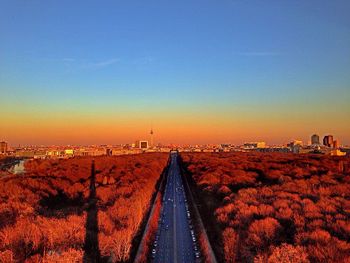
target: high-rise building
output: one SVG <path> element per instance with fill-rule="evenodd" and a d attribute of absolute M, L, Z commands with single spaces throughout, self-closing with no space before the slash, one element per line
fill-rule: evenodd
<path fill-rule="evenodd" d="M 148 149 L 149 146 L 148 141 L 144 140 L 142 141 L 141 139 L 140 141 L 136 141 L 135 143 L 135 147 L 141 149 Z"/>
<path fill-rule="evenodd" d="M 339 149 L 339 141 L 338 140 L 334 140 L 333 143 L 333 148 L 337 149 L 338 147 Z"/>
<path fill-rule="evenodd" d="M 329 147 L 333 147 L 333 135 L 326 135 L 325 137 L 324 135 L 323 141 L 323 145 Z"/>
<path fill-rule="evenodd" d="M 153 147 L 154 146 L 153 135 L 154 133 L 152 128 L 151 127 L 150 134 L 150 147 Z"/>
<path fill-rule="evenodd" d="M 1 154 L 5 154 L 6 153 L 8 149 L 8 145 L 7 142 L 3 141 L 1 142 L 0 143 L 0 152 Z"/>
<path fill-rule="evenodd" d="M 319 135 L 315 134 L 311 136 L 311 144 L 314 145 L 319 145 L 320 144 Z"/>

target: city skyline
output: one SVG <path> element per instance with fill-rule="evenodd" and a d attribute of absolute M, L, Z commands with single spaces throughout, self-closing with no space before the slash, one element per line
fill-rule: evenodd
<path fill-rule="evenodd" d="M 56 3 L 11 1 L 0 3 L 0 105 L 0 140 L 5 140 L 11 145 L 47 145 L 127 143 L 140 139 L 149 139 L 149 131 L 153 122 L 154 142 L 192 144 L 215 143 L 242 143 L 246 141 L 265 141 L 269 144 L 282 144 L 296 138 L 308 142 L 313 132 L 321 136 L 332 134 L 344 145 L 350 145 L 350 91 L 350 35 L 349 2 L 344 0 L 325 2 L 312 0 L 307 2 L 251 1 L 185 1 L 169 2 L 153 1 L 146 3 L 135 1 L 122 2 L 110 1 L 105 2 L 61 1 Z"/>
<path fill-rule="evenodd" d="M 330 148 L 335 141 L 338 148 L 340 146 L 349 147 L 349 145 L 340 140 L 338 136 L 334 138 L 333 134 L 326 133 L 322 135 L 315 133 L 303 139 L 296 137 L 290 138 L 285 141 L 281 142 L 274 142 L 262 140 L 262 138 L 254 138 L 250 140 L 237 141 L 230 141 L 212 142 L 204 141 L 200 143 L 193 143 L 187 142 L 187 143 L 183 140 L 179 142 L 170 142 L 154 141 L 154 132 L 152 127 L 152 133 L 147 135 L 132 139 L 129 141 L 116 141 L 100 143 L 67 143 L 69 144 L 61 143 L 53 143 L 53 142 L 37 144 L 35 143 L 30 144 L 30 143 L 17 144 L 9 142 L 5 140 L 0 141 L 2 143 L 6 143 L 10 147 L 16 148 L 17 146 L 24 147 L 39 147 L 41 146 L 46 147 L 55 146 L 59 147 L 80 146 L 101 146 L 132 145 L 141 141 L 147 141 L 148 145 L 153 147 L 169 145 L 187 146 L 204 145 L 223 145 L 227 144 L 232 145 L 241 146 L 247 143 L 257 143 L 261 142 L 268 147 L 279 146 L 287 146 L 291 143 L 296 142 L 301 143 L 306 146 L 318 145 L 323 146 L 328 146 L 324 143 L 326 139 L 328 143 L 328 137 L 332 137 Z M 314 139 L 316 135 L 317 139 Z"/>

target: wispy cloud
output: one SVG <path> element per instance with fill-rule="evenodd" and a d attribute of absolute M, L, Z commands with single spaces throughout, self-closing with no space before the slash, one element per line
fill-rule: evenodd
<path fill-rule="evenodd" d="M 54 60 L 61 62 L 65 67 L 69 69 L 69 71 L 83 69 L 87 70 L 88 69 L 98 69 L 107 67 L 112 65 L 121 60 L 117 58 L 112 58 L 104 60 L 96 61 L 91 60 L 87 59 L 79 59 L 75 58 L 65 57 L 66 58 L 56 59 Z"/>
<path fill-rule="evenodd" d="M 103 60 L 105 61 L 91 62 L 86 62 L 85 65 L 86 67 L 91 68 L 100 68 L 109 66 L 114 64 L 118 62 L 120 60 L 116 58 L 111 58 L 113 59 Z"/>

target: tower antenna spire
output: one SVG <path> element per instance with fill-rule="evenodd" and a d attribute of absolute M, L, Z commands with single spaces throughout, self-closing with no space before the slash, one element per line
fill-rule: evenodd
<path fill-rule="evenodd" d="M 153 140 L 153 133 L 154 135 L 153 128 L 153 124 L 151 123 L 150 138 L 150 145 L 152 149 L 154 145 L 152 144 L 154 143 Z"/>

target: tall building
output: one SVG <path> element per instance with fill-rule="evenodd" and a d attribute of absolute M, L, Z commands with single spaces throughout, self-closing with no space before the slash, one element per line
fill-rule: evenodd
<path fill-rule="evenodd" d="M 314 145 L 319 145 L 320 144 L 319 135 L 315 134 L 311 136 L 311 144 Z"/>
<path fill-rule="evenodd" d="M 150 147 L 153 147 L 154 146 L 153 135 L 154 133 L 152 128 L 151 127 L 150 134 Z"/>
<path fill-rule="evenodd" d="M 5 154 L 6 153 L 8 149 L 8 145 L 7 142 L 3 141 L 1 142 L 0 143 L 0 152 L 1 154 Z"/>
<path fill-rule="evenodd" d="M 135 147 L 141 149 L 148 149 L 149 147 L 148 141 L 144 140 L 142 141 L 141 139 L 140 141 L 136 141 L 135 143 Z"/>
<path fill-rule="evenodd" d="M 333 143 L 333 148 L 337 149 L 338 147 L 339 149 L 339 141 L 338 140 L 334 140 Z"/>
<path fill-rule="evenodd" d="M 326 135 L 325 137 L 324 135 L 323 141 L 323 145 L 329 147 L 333 147 L 333 135 Z"/>

